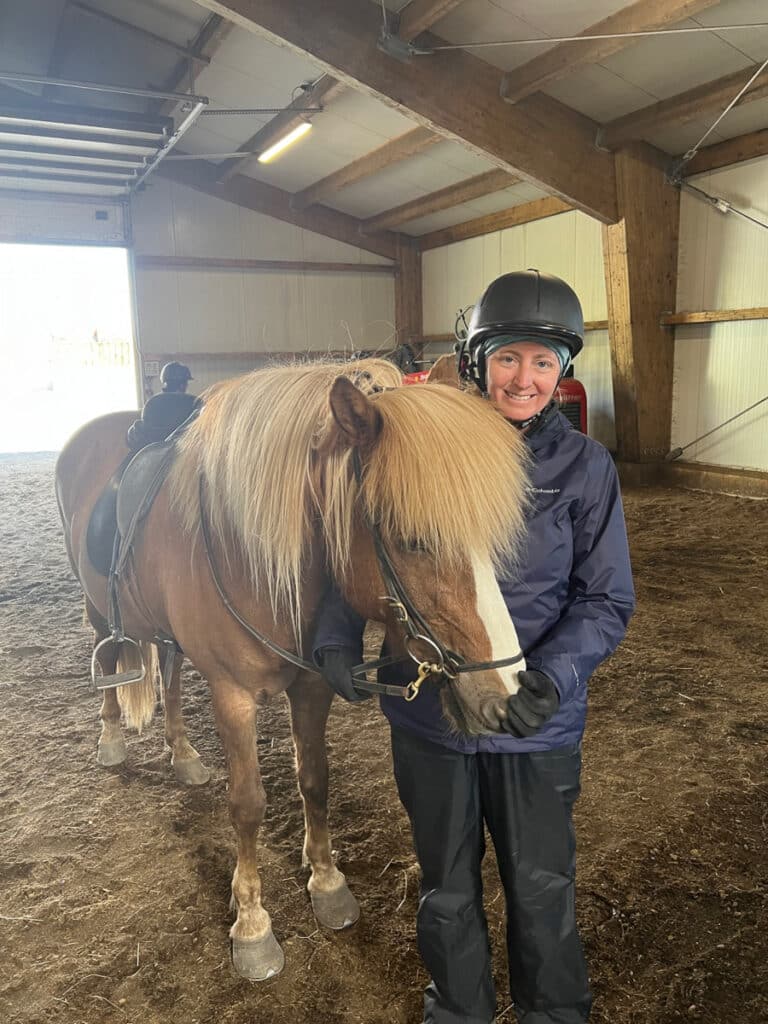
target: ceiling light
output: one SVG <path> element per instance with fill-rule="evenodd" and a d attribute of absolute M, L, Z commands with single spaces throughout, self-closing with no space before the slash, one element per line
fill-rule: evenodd
<path fill-rule="evenodd" d="M 269 162 L 282 152 L 289 146 L 303 136 L 311 129 L 312 125 L 309 121 L 303 121 L 279 140 L 263 152 L 258 158 L 258 162 L 263 163 Z"/>

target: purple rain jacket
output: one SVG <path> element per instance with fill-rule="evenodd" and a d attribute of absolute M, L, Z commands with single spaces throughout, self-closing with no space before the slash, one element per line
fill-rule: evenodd
<path fill-rule="evenodd" d="M 520 739 L 504 733 L 469 737 L 454 732 L 442 714 L 437 684 L 426 683 L 412 703 L 397 697 L 381 697 L 381 707 L 392 726 L 416 732 L 425 738 L 461 752 L 532 752 L 578 744 L 585 727 L 588 679 L 599 664 L 617 649 L 636 604 L 617 472 L 609 453 L 602 445 L 577 431 L 556 408 L 538 431 L 525 438 L 532 457 L 531 477 L 532 501 L 527 517 L 527 533 L 515 572 L 498 580 L 529 668 L 541 670 L 553 680 L 560 694 L 560 709 L 535 736 Z M 323 602 L 315 627 L 313 653 L 330 646 L 349 648 L 362 658 L 362 638 L 365 622 L 332 590 Z M 413 665 L 391 666 L 381 681 L 404 684 L 414 676 Z"/>

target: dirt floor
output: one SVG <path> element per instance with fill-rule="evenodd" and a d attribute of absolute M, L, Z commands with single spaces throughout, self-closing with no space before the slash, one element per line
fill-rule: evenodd
<path fill-rule="evenodd" d="M 230 968 L 227 938 L 233 842 L 226 806 L 226 777 L 205 683 L 191 667 L 185 674 L 185 704 L 191 739 L 215 774 L 204 789 L 184 790 L 174 784 L 157 721 L 142 737 L 131 736 L 126 766 L 104 770 L 95 763 L 99 703 L 87 685 L 91 633 L 83 626 L 79 591 L 66 562 L 53 493 L 51 456 L 0 457 L 0 1023 L 5 1024 L 279 1024 L 419 1024 L 425 976 L 413 942 L 418 878 L 405 817 L 392 784 L 387 729 L 375 705 L 334 707 L 330 729 L 333 831 L 339 862 L 362 906 L 361 922 L 344 934 L 318 930 L 311 914 L 301 862 L 302 818 L 294 777 L 286 704 L 281 699 L 263 713 L 260 723 L 262 764 L 270 802 L 263 834 L 264 897 L 288 960 L 282 975 L 260 986 L 241 981 Z M 682 1020 L 724 1024 L 768 1022 L 768 727 L 765 714 L 768 673 L 768 503 L 673 490 L 637 490 L 625 495 L 640 605 L 624 645 L 592 680 L 582 799 L 576 808 L 579 846 L 579 913 L 595 989 L 596 1024 L 669 1024 Z M 497 952 L 503 935 L 503 902 L 488 855 L 487 906 Z M 500 954 L 497 960 L 499 1022 L 513 1022 Z"/>

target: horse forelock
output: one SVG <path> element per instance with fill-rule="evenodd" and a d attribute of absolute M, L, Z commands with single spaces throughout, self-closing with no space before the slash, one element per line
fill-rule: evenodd
<path fill-rule="evenodd" d="M 418 546 L 432 553 L 446 571 L 474 557 L 489 560 L 495 568 L 515 562 L 525 523 L 525 511 L 528 499 L 527 451 L 521 436 L 485 400 L 439 384 L 427 384 L 376 395 L 375 400 L 384 422 L 381 437 L 365 468 L 361 497 L 370 518 L 378 522 L 384 537 L 391 545 Z"/>
<path fill-rule="evenodd" d="M 324 443 L 334 429 L 328 394 L 337 376 L 347 376 L 365 391 L 398 387 L 402 374 L 392 363 L 374 359 L 355 362 L 291 364 L 260 370 L 215 385 L 204 394 L 204 409 L 179 442 L 179 455 L 169 477 L 172 505 L 186 532 L 195 536 L 200 520 L 200 477 L 204 480 L 209 524 L 231 564 L 243 563 L 253 585 L 269 600 L 274 615 L 288 616 L 298 640 L 300 634 L 302 571 L 315 528 L 318 513 L 323 514 L 322 496 L 316 485 L 315 465 L 319 451 L 332 479 L 348 478 L 348 450 L 324 449 Z"/>
<path fill-rule="evenodd" d="M 359 499 L 370 520 L 377 523 L 386 544 L 394 551 L 417 547 L 433 554 L 440 568 L 449 571 L 477 557 L 497 568 L 513 566 L 518 553 L 527 501 L 527 455 L 521 436 L 485 400 L 437 383 L 379 393 L 373 399 L 384 420 L 381 434 L 373 450 L 361 454 L 365 464 L 360 489 L 350 483 L 350 453 L 322 467 L 326 545 L 334 576 L 341 579 L 347 568 L 353 517 Z"/>

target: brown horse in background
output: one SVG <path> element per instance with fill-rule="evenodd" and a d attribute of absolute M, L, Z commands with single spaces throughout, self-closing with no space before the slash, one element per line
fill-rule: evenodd
<path fill-rule="evenodd" d="M 320 677 L 291 665 L 252 637 L 230 614 L 214 582 L 201 533 L 201 515 L 209 525 L 212 554 L 229 601 L 246 621 L 281 646 L 306 656 L 318 602 L 332 580 L 359 614 L 385 623 L 391 650 L 405 651 L 400 623 L 387 602 L 368 524 L 376 523 L 394 566 L 426 622 L 442 642 L 471 662 L 502 658 L 517 651 L 517 640 L 495 579 L 495 568 L 513 557 L 522 531 L 526 483 L 522 441 L 487 403 L 440 384 L 399 388 L 399 371 L 386 362 L 371 360 L 353 364 L 305 364 L 257 371 L 214 386 L 207 392 L 202 412 L 177 442 L 177 455 L 133 546 L 128 572 L 120 579 L 119 598 L 125 634 L 146 645 L 160 633 L 173 637 L 210 685 L 215 718 L 228 761 L 230 809 L 238 846 L 232 889 L 237 916 L 231 930 L 234 967 L 242 976 L 259 981 L 277 973 L 285 961 L 263 904 L 257 862 L 257 833 L 267 803 L 259 772 L 256 736 L 257 708 L 284 690 L 288 695 L 305 821 L 304 858 L 310 869 L 308 887 L 317 921 L 331 928 L 344 928 L 359 917 L 358 905 L 333 861 L 327 819 L 327 763 L 324 734 L 332 693 Z M 89 561 L 85 539 L 90 513 L 102 489 L 128 453 L 123 439 L 133 414 L 117 413 L 86 424 L 67 444 L 56 465 L 56 486 L 70 560 L 86 595 L 86 610 L 100 640 L 107 636 L 107 583 Z M 511 668 L 470 671 L 442 687 L 445 712 L 455 726 L 469 733 L 500 731 L 507 697 L 518 686 Z M 203 783 L 209 775 L 186 737 L 179 701 L 180 655 L 165 698 L 165 732 L 176 776 L 186 783 Z M 116 690 L 104 690 L 98 761 L 117 765 L 126 757 Z M 129 724 L 143 725 L 151 716 L 156 697 L 150 680 L 128 686 L 122 699 Z M 115 655 L 105 647 L 98 653 L 105 675 L 115 672 Z"/>

